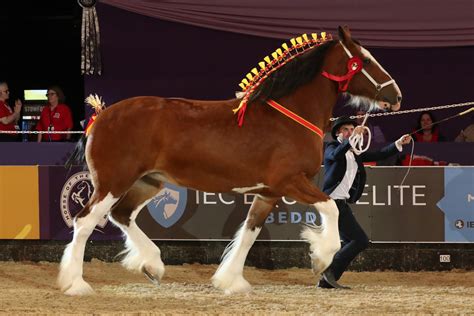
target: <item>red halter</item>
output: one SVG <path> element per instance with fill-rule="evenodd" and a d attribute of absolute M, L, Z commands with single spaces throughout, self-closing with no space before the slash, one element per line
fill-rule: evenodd
<path fill-rule="evenodd" d="M 331 74 L 325 71 L 322 72 L 322 75 L 327 78 L 331 80 L 335 81 L 339 83 L 339 91 L 344 92 L 347 90 L 348 86 L 354 75 L 361 71 L 362 69 L 362 61 L 359 57 L 355 56 L 349 59 L 347 63 L 348 72 L 345 75 L 339 76 Z"/>

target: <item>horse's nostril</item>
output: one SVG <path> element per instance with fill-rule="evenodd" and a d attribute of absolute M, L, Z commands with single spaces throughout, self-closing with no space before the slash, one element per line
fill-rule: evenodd
<path fill-rule="evenodd" d="M 400 96 L 397 96 L 397 101 L 399 104 L 402 100 L 402 96 L 398 95 Z"/>

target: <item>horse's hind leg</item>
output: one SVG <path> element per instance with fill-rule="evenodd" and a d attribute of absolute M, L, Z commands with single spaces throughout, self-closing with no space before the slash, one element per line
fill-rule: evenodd
<path fill-rule="evenodd" d="M 248 213 L 246 220 L 236 234 L 232 242 L 227 247 L 223 255 L 223 259 L 218 269 L 215 273 L 212 279 L 214 286 L 225 291 L 226 294 L 245 292 L 252 290 L 250 285 L 243 276 L 243 269 L 248 252 L 256 239 L 268 215 L 276 203 L 277 199 L 271 198 L 267 199 L 256 195 Z"/>
<path fill-rule="evenodd" d="M 160 191 L 163 186 L 161 182 L 149 176 L 145 176 L 136 182 L 120 201 L 112 208 L 110 216 L 112 221 L 119 227 L 120 227 L 126 236 L 125 249 L 125 256 L 121 263 L 128 269 L 135 271 L 144 272 L 151 281 L 158 283 L 164 273 L 164 265 L 161 259 L 161 251 L 136 224 L 136 218 L 143 207 Z"/>
<path fill-rule="evenodd" d="M 82 211 L 76 215 L 74 222 L 74 232 L 73 239 L 66 248 L 63 255 L 60 266 L 60 271 L 57 282 L 62 291 L 69 295 L 84 295 L 93 293 L 92 288 L 84 281 L 82 276 L 83 272 L 83 261 L 85 246 L 87 240 L 95 227 L 98 223 L 108 212 L 112 206 L 118 199 L 113 197 L 111 193 L 105 195 L 101 195 L 95 191 L 91 198 Z"/>

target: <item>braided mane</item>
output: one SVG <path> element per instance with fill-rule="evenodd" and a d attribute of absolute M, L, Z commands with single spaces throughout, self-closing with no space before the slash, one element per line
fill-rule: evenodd
<path fill-rule="evenodd" d="M 319 39 L 316 33 L 311 34 L 311 40 L 306 33 L 299 37 L 290 39 L 291 47 L 285 43 L 281 45 L 283 49 L 279 48 L 272 53 L 273 60 L 268 56 L 264 57 L 264 61 L 259 62 L 260 71 L 254 68 L 244 78 L 239 85 L 242 89 L 243 97 L 238 108 L 234 109 L 234 113 L 238 112 L 239 126 L 243 121 L 243 116 L 248 102 L 251 102 L 257 99 L 279 98 L 292 92 L 297 88 L 309 82 L 321 68 L 324 57 L 329 48 L 333 46 L 337 41 L 332 40 L 332 36 L 323 32 Z"/>

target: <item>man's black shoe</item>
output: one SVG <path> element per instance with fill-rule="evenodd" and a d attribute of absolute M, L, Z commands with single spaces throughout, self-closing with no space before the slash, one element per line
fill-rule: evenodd
<path fill-rule="evenodd" d="M 321 278 L 317 286 L 319 288 L 329 289 L 333 289 L 334 287 L 328 283 L 322 278 Z"/>
<path fill-rule="evenodd" d="M 350 289 L 350 287 L 345 286 L 341 285 L 337 282 L 331 269 L 327 269 L 327 270 L 323 272 L 322 277 L 320 282 L 321 284 L 321 281 L 325 281 L 326 284 L 331 286 L 332 288 L 343 289 Z M 321 288 L 323 288 L 322 285 Z M 319 288 L 319 283 L 318 286 Z"/>

